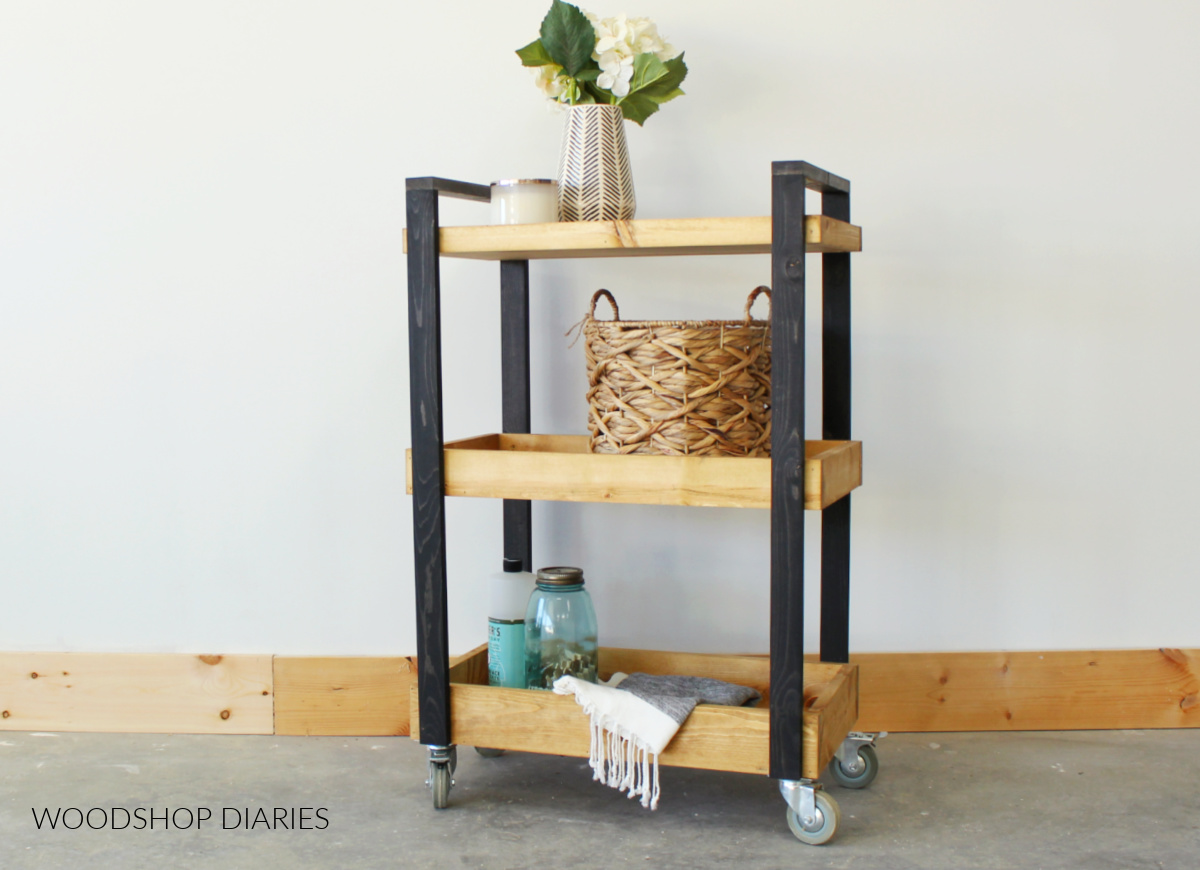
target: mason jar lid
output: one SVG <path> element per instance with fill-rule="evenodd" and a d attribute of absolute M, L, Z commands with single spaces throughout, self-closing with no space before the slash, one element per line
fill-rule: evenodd
<path fill-rule="evenodd" d="M 582 569 L 574 567 L 558 566 L 539 569 L 537 573 L 537 580 L 538 584 L 557 586 L 579 585 L 585 583 Z"/>
<path fill-rule="evenodd" d="M 505 187 L 521 185 L 548 184 L 555 184 L 556 180 L 546 179 L 506 179 L 497 181 L 491 183 L 491 187 Z"/>

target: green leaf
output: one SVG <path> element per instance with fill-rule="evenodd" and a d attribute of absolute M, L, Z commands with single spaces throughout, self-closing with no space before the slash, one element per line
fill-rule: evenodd
<path fill-rule="evenodd" d="M 591 23 L 578 7 L 559 0 L 553 0 L 552 5 L 541 25 L 540 41 L 552 60 L 562 66 L 567 75 L 575 78 L 587 64 L 595 47 L 595 33 Z"/>
<path fill-rule="evenodd" d="M 602 89 L 595 82 L 587 81 L 583 83 L 584 92 L 591 98 L 580 102 L 610 104 L 612 100 L 612 96 L 609 91 Z"/>
<path fill-rule="evenodd" d="M 677 97 L 685 95 L 686 92 L 678 88 L 674 90 L 663 94 L 649 90 L 643 93 L 660 105 L 670 101 Z"/>
<path fill-rule="evenodd" d="M 539 39 L 516 51 L 517 55 L 521 60 L 523 66 L 532 67 L 537 67 L 555 63 Z"/>
<path fill-rule="evenodd" d="M 593 65 L 580 71 L 576 79 L 582 82 L 595 82 L 601 73 L 599 66 L 593 63 Z"/>
<path fill-rule="evenodd" d="M 644 95 L 651 97 L 661 104 L 684 94 L 680 87 L 688 71 L 682 54 L 664 63 L 668 74 L 659 78 L 648 85 L 643 90 Z"/>
<path fill-rule="evenodd" d="M 630 83 L 630 94 L 640 91 L 668 75 L 669 71 L 667 66 L 652 53 L 647 52 L 639 55 L 635 58 L 632 77 Z"/>
<path fill-rule="evenodd" d="M 642 126 L 647 118 L 659 110 L 658 102 L 643 93 L 631 93 L 624 98 L 619 103 L 625 118 Z"/>
<path fill-rule="evenodd" d="M 630 93 L 617 102 L 622 106 L 624 117 L 640 125 L 651 115 L 658 111 L 660 105 L 684 94 L 679 85 L 688 74 L 682 55 L 663 63 L 654 54 L 644 53 L 635 59 Z"/>

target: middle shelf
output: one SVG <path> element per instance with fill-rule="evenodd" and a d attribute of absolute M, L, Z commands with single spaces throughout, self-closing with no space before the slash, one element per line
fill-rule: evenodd
<path fill-rule="evenodd" d="M 769 508 L 771 500 L 771 459 L 746 457 L 592 454 L 588 448 L 588 435 L 490 434 L 446 443 L 444 453 L 445 495 L 504 499 L 727 507 Z M 809 441 L 805 443 L 804 508 L 821 511 L 861 485 L 861 441 Z M 412 450 L 406 451 L 406 492 L 412 493 Z"/>

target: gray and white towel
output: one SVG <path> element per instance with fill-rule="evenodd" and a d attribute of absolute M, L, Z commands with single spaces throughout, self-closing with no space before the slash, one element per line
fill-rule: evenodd
<path fill-rule="evenodd" d="M 594 684 L 569 676 L 560 677 L 554 684 L 554 692 L 564 695 L 573 695 L 591 720 L 591 751 L 589 761 L 595 779 L 641 800 L 643 807 L 656 809 L 659 796 L 658 757 L 698 703 L 740 706 L 761 696 L 754 689 L 708 678 L 685 676 L 661 676 L 636 673 L 628 676 L 618 673 L 606 684 Z"/>

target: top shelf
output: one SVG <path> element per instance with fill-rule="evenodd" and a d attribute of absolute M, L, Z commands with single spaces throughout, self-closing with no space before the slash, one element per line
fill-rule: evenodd
<path fill-rule="evenodd" d="M 440 254 L 445 257 L 487 260 L 515 260 L 649 256 L 675 256 L 771 253 L 771 217 L 711 218 L 568 222 L 538 224 L 455 227 L 440 227 Z M 840 253 L 861 251 L 861 227 L 822 215 L 808 215 L 805 220 L 806 249 L 810 253 Z M 405 230 L 404 249 L 407 254 L 407 234 Z"/>

